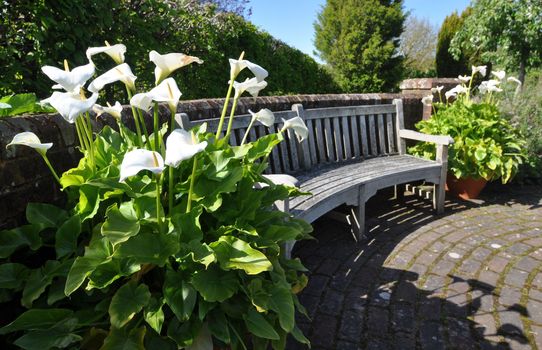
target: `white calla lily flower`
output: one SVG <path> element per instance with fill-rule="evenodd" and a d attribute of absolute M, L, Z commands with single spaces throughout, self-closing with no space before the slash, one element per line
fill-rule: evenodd
<path fill-rule="evenodd" d="M 114 82 L 119 81 L 123 82 L 131 91 L 135 91 L 135 81 L 137 78 L 132 72 L 128 64 L 123 63 L 106 72 L 101 75 L 92 81 L 88 88 L 89 91 L 95 93 L 99 92 L 106 85 Z"/>
<path fill-rule="evenodd" d="M 120 177 L 119 181 L 123 181 L 127 178 L 136 175 L 143 170 L 148 170 L 156 174 L 161 174 L 165 168 L 162 156 L 157 152 L 141 149 L 136 149 L 126 153 L 121 164 L 120 171 Z"/>
<path fill-rule="evenodd" d="M 481 77 L 485 77 L 486 75 L 487 66 L 483 65 L 484 66 L 472 66 L 472 73 L 473 77 L 476 73 L 479 73 L 483 76 Z"/>
<path fill-rule="evenodd" d="M 116 103 L 112 106 L 103 106 L 96 104 L 95 104 L 92 109 L 96 114 L 96 116 L 100 116 L 104 113 L 106 113 L 110 115 L 116 119 L 119 120 L 121 119 L 121 115 L 123 108 L 120 102 L 116 101 Z"/>
<path fill-rule="evenodd" d="M 194 56 L 190 56 L 180 53 L 171 53 L 162 55 L 157 52 L 153 50 L 149 54 L 149 59 L 156 65 L 155 70 L 155 84 L 157 84 L 170 75 L 175 70 L 195 62 L 201 65 L 204 61 L 199 58 Z"/>
<path fill-rule="evenodd" d="M 249 109 L 249 113 L 253 116 L 252 117 L 253 120 L 258 121 L 267 127 L 271 127 L 274 123 L 275 121 L 275 117 L 273 113 L 273 112 L 266 108 L 265 109 L 261 109 L 259 112 L 255 113 L 250 110 Z"/>
<path fill-rule="evenodd" d="M 446 100 L 448 100 L 452 97 L 456 97 L 457 95 L 457 93 L 451 90 L 450 90 L 446 92 L 445 95 Z"/>
<path fill-rule="evenodd" d="M 171 132 L 166 141 L 166 151 L 165 164 L 169 166 L 176 167 L 183 161 L 191 158 L 198 153 L 204 150 L 207 146 L 207 140 L 199 143 L 194 134 L 183 129 L 176 129 Z"/>
<path fill-rule="evenodd" d="M 507 73 L 503 70 L 499 70 L 501 71 L 492 71 L 491 74 L 492 74 L 496 77 L 497 77 L 498 80 L 503 80 L 505 78 L 506 74 Z"/>
<path fill-rule="evenodd" d="M 424 97 L 423 97 L 421 101 L 424 106 L 431 106 L 432 104 L 433 99 L 433 95 L 428 95 Z"/>
<path fill-rule="evenodd" d="M 163 80 L 160 84 L 147 93 L 151 97 L 153 101 L 160 102 L 167 102 L 171 110 L 176 110 L 177 105 L 182 94 L 173 78 L 168 78 Z"/>
<path fill-rule="evenodd" d="M 76 67 L 70 71 L 68 71 L 51 66 L 44 66 L 41 68 L 44 74 L 48 76 L 51 80 L 55 81 L 58 85 L 53 86 L 53 88 L 62 88 L 69 92 L 79 92 L 80 87 L 84 86 L 87 80 L 94 74 L 95 70 L 94 64 L 92 62 L 85 65 Z"/>
<path fill-rule="evenodd" d="M 469 82 L 471 78 L 470 76 L 466 76 L 460 75 L 459 74 L 458 79 L 461 81 L 465 83 Z"/>
<path fill-rule="evenodd" d="M 239 97 L 246 91 L 250 93 L 253 97 L 257 97 L 260 91 L 267 86 L 267 81 L 258 81 L 257 78 L 250 78 L 252 79 L 247 78 L 244 82 L 240 83 L 236 81 L 234 81 L 233 85 L 235 89 L 235 98 Z"/>
<path fill-rule="evenodd" d="M 444 87 L 445 86 L 438 86 L 436 87 L 431 89 L 431 92 L 434 93 L 440 93 Z"/>
<path fill-rule="evenodd" d="M 130 105 L 134 107 L 136 107 L 147 112 L 152 108 L 153 102 L 152 96 L 148 93 L 138 93 L 133 96 L 130 100 Z"/>
<path fill-rule="evenodd" d="M 248 68 L 255 76 L 258 82 L 262 81 L 268 76 L 268 72 L 262 67 L 247 60 L 243 60 L 229 59 L 230 67 L 230 80 L 234 80 L 237 76 L 244 68 Z"/>
<path fill-rule="evenodd" d="M 23 145 L 34 149 L 41 154 L 45 155 L 46 151 L 53 146 L 53 143 L 42 143 L 36 134 L 29 132 L 23 132 L 15 135 L 11 142 L 5 146 L 6 148 L 10 146 L 17 145 Z"/>
<path fill-rule="evenodd" d="M 94 93 L 91 97 L 85 98 L 78 92 L 54 92 L 51 97 L 41 101 L 41 103 L 47 103 L 54 107 L 63 118 L 70 123 L 74 123 L 77 117 L 91 109 L 98 99 L 98 94 Z"/>
<path fill-rule="evenodd" d="M 456 94 L 468 93 L 469 89 L 466 87 L 462 85 L 456 85 L 455 87 L 450 90 L 452 92 Z"/>
<path fill-rule="evenodd" d="M 295 117 L 288 120 L 283 119 L 283 123 L 284 123 L 280 131 L 284 131 L 288 129 L 293 129 L 300 143 L 308 137 L 308 129 L 305 124 L 303 120 L 299 117 Z"/>
<path fill-rule="evenodd" d="M 508 83 L 509 82 L 513 82 L 517 84 L 519 86 L 523 85 L 522 84 L 520 80 L 514 77 L 511 76 L 507 78 Z"/>
<path fill-rule="evenodd" d="M 493 79 L 486 81 L 482 81 L 479 87 L 478 86 L 479 91 L 483 94 L 485 94 L 489 92 L 500 92 L 504 91 L 499 87 L 500 81 L 498 80 Z"/>
<path fill-rule="evenodd" d="M 126 46 L 122 44 L 116 44 L 111 46 L 109 45 L 101 47 L 91 47 L 86 50 L 86 55 L 89 61 L 91 61 L 91 57 L 96 54 L 105 53 L 111 57 L 115 61 L 117 65 L 123 64 L 125 60 Z"/>

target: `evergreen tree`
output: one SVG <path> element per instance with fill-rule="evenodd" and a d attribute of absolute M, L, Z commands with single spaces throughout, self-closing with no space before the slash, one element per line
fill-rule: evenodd
<path fill-rule="evenodd" d="M 315 38 L 315 45 L 318 51 L 318 55 L 328 64 L 337 82 L 347 92 L 376 92 L 393 90 L 402 78 L 404 58 L 396 53 L 399 46 L 399 38 L 402 32 L 405 18 L 402 8 L 402 0 L 327 0 L 314 25 L 316 33 Z"/>
<path fill-rule="evenodd" d="M 469 62 L 464 52 L 461 52 L 457 60 L 449 53 L 449 49 L 451 41 L 462 25 L 465 19 L 470 12 L 469 6 L 460 16 L 455 11 L 444 19 L 440 30 L 438 36 L 436 56 L 436 68 L 438 77 L 455 77 L 461 74 L 464 74 L 469 71 Z"/>

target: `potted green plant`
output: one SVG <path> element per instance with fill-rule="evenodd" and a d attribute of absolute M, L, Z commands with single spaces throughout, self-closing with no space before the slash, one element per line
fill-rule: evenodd
<path fill-rule="evenodd" d="M 487 182 L 493 180 L 501 179 L 503 184 L 509 182 L 517 172 L 519 166 L 525 158 L 524 141 L 522 136 L 500 112 L 495 98 L 495 94 L 502 92 L 501 85 L 505 83 L 505 71 L 492 72 L 496 78 L 482 82 L 476 90 L 480 91 L 478 96 L 472 96 L 472 84 L 474 76 L 478 73 L 485 75 L 485 66 L 473 67 L 471 76 L 459 76 L 461 83 L 445 94 L 446 102 L 442 101 L 440 87 L 434 91 L 438 93 L 440 101 L 433 104 L 433 114 L 430 119 L 424 120 L 417 123 L 416 127 L 422 132 L 430 134 L 442 134 L 451 136 L 454 140 L 454 144 L 449 147 L 449 175 L 447 181 L 447 186 L 452 193 L 466 199 L 476 198 Z M 427 143 L 421 143 L 409 149 L 413 153 L 428 158 L 435 157 L 435 146 Z M 421 100 L 427 104 L 434 98 L 430 95 Z M 508 81 L 518 82 L 515 78 L 509 76 Z M 451 102 L 452 97 L 456 99 Z"/>
<path fill-rule="evenodd" d="M 62 208 L 47 204 L 29 203 L 26 212 L 28 224 L 0 232 L 0 301 L 16 315 L 0 332 L 10 342 L 23 349 L 209 349 L 227 347 L 234 349 L 284 349 L 289 333 L 300 342 L 309 343 L 295 324 L 295 311 L 305 312 L 295 295 L 308 283 L 300 260 L 287 258 L 280 253 L 283 243 L 308 237 L 310 225 L 276 209 L 273 203 L 300 194 L 295 187 L 273 183 L 262 175 L 268 155 L 283 138 L 285 125 L 276 132 L 239 146 L 230 146 L 228 136 L 233 118 L 229 120 L 226 134 L 206 132 L 205 125 L 190 131 L 175 127 L 174 117 L 181 93 L 170 73 L 191 63 L 203 63 L 199 58 L 176 53 L 161 55 L 153 50 L 148 57 L 155 63 L 156 87 L 146 92 L 136 93 L 136 77 L 124 60 L 125 46 L 117 44 L 87 50 L 88 64 L 69 70 L 46 66 L 41 70 L 66 91 L 58 91 L 46 100 L 69 122 L 75 125 L 82 157 L 77 167 L 58 175 L 46 154 L 52 143 L 42 143 L 35 134 L 27 132 L 16 135 L 8 147 L 29 146 L 39 152 L 68 198 L 66 207 Z M 224 123 L 231 92 L 235 89 L 231 118 L 238 100 L 245 91 L 255 96 L 266 84 L 267 70 L 241 57 L 230 61 L 230 83 L 220 122 Z M 135 133 L 122 124 L 120 103 L 100 107 L 96 103 L 105 84 L 123 82 L 131 102 Z M 118 124 L 118 131 L 107 127 L 94 134 L 89 113 L 90 109 L 113 116 Z M 115 66 L 86 84 L 95 73 L 92 55 L 106 53 L 115 60 Z M 159 124 L 158 103 L 167 103 L 172 119 L 163 125 Z M 240 83 L 235 81 L 240 71 L 247 67 L 255 76 Z M 148 130 L 143 116 L 152 111 L 155 126 Z M 260 116 L 269 122 L 272 112 L 254 113 L 255 122 Z"/>

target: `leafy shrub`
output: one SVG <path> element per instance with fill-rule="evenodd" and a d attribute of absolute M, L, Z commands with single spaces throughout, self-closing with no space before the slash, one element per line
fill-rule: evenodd
<path fill-rule="evenodd" d="M 479 102 L 475 102 L 471 97 L 471 86 L 476 70 L 471 77 L 467 77 L 468 85 L 459 85 L 446 95 L 446 103 L 436 103 L 434 112 L 430 119 L 418 122 L 416 126 L 421 132 L 437 135 L 449 135 L 455 140 L 449 149 L 449 168 L 456 178 L 462 178 L 471 177 L 477 179 L 495 180 L 500 178 L 503 184 L 509 182 L 515 175 L 526 156 L 524 148 L 525 142 L 520 132 L 506 119 L 497 106 L 493 95 L 500 90 L 500 81 L 494 80 L 483 82 L 482 89 L 485 93 Z M 436 150 L 434 144 L 426 143 L 421 143 L 409 149 L 413 153 L 428 158 L 434 159 Z M 452 103 L 447 102 L 454 94 L 458 98 Z M 484 90 L 487 83 L 491 81 L 489 90 Z"/>
<path fill-rule="evenodd" d="M 309 343 L 295 324 L 295 311 L 305 312 L 295 295 L 307 284 L 305 269 L 299 260 L 286 258 L 281 248 L 285 243 L 308 237 L 310 225 L 276 209 L 274 203 L 300 194 L 296 187 L 275 184 L 262 175 L 271 150 L 283 140 L 282 132 L 291 126 L 296 133 L 307 128 L 289 121 L 277 132 L 238 146 L 228 145 L 232 117 L 225 135 L 207 132 L 204 126 L 188 131 L 174 128 L 174 116 L 180 93 L 174 79 L 157 75 L 157 86 L 150 91 L 135 94 L 131 100 L 136 132 L 128 130 L 119 118 L 122 108 L 93 106 L 116 117 L 119 132 L 105 126 L 97 135 L 91 132 L 89 110 L 98 97 L 99 83 L 104 76 L 116 75 L 114 81 L 122 80 L 132 95 L 135 76 L 119 74 L 126 64 L 118 62 L 117 66 L 94 80 L 86 89 L 94 93 L 89 96 L 80 88 L 95 71 L 91 63 L 68 72 L 52 67 L 42 69 L 50 76 L 63 78 L 70 73 L 70 79 L 53 79 L 68 91 L 54 93 L 48 100 L 66 120 L 75 124 L 83 157 L 77 166 L 58 177 L 45 154 L 52 144 L 42 143 L 33 133 L 17 134 L 9 146 L 22 145 L 33 147 L 41 154 L 68 198 L 66 208 L 59 208 L 48 204 L 30 203 L 26 209 L 27 225 L 0 232 L 0 300 L 9 305 L 15 319 L 0 329 L 0 334 L 8 334 L 8 341 L 24 349 L 82 348 L 87 349 L 208 349 L 229 344 L 232 349 L 265 348 L 284 349 L 288 333 L 301 342 Z M 231 62 L 230 89 L 235 88 L 234 107 L 245 90 L 254 95 L 265 86 L 266 70 L 242 59 Z M 199 58 L 173 53 L 169 64 L 157 63 L 163 73 L 179 68 L 178 62 L 200 62 Z M 170 123 L 158 125 L 158 102 L 167 102 L 172 116 Z M 154 129 L 149 133 L 140 122 L 144 111 L 154 110 Z M 247 65 L 257 76 L 242 83 L 234 82 L 239 71 Z M 119 51 L 114 56 L 119 59 L 123 44 L 99 48 L 99 52 Z M 265 117 L 274 119 L 270 111 L 263 111 Z M 227 108 L 225 104 L 221 124 Z"/>
<path fill-rule="evenodd" d="M 28 93 L 24 94 L 16 94 L 0 98 L 0 117 L 13 116 L 28 113 L 50 113 L 55 112 L 54 108 L 50 108 L 43 106 L 37 101 L 37 96 L 33 93 Z"/>
<path fill-rule="evenodd" d="M 127 59 L 136 74 L 141 77 L 138 83 L 142 89 L 150 89 L 153 85 L 152 73 L 154 68 L 150 62 L 143 62 L 138 58 L 147 56 L 149 46 L 161 53 L 182 51 L 197 56 L 206 58 L 207 64 L 199 69 L 188 68 L 178 74 L 184 99 L 223 97 L 225 88 L 223 81 L 228 81 L 228 74 L 222 69 L 227 63 L 227 58 L 238 56 L 240 51 L 248 50 L 255 53 L 254 60 L 267 67 L 271 74 L 269 91 L 283 91 L 287 93 L 322 93 L 341 92 L 329 73 L 312 58 L 259 30 L 241 17 L 231 13 L 217 12 L 215 6 L 203 5 L 196 1 L 173 1 L 159 0 L 141 1 L 111 0 L 96 2 L 74 0 L 51 6 L 46 2 L 13 2 L 0 4 L 0 23 L 5 30 L 0 47 L 0 66 L 4 67 L 0 83 L 0 94 L 34 92 L 40 97 L 46 96 L 50 88 L 49 82 L 38 68 L 44 65 L 61 65 L 65 58 L 73 66 L 82 65 L 86 59 L 84 51 L 87 47 L 103 44 L 105 40 L 121 42 L 127 46 L 129 55 Z M 126 100 L 124 89 L 109 85 L 103 93 L 108 100 Z M 96 63 L 99 67 L 104 62 L 98 58 Z"/>
<path fill-rule="evenodd" d="M 518 177 L 525 180 L 542 181 L 542 71 L 539 70 L 530 72 L 522 89 L 516 93 L 516 89 L 508 89 L 500 101 L 499 107 L 506 115 L 512 124 L 525 136 L 526 144 L 526 149 L 528 157 L 526 164 L 522 167 Z"/>

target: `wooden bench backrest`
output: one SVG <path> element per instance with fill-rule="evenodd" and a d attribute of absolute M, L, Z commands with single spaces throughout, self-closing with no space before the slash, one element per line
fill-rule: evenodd
<path fill-rule="evenodd" d="M 392 104 L 322 108 L 305 110 L 301 104 L 294 104 L 291 111 L 284 111 L 274 112 L 275 118 L 275 125 L 269 128 L 257 123 L 249 131 L 248 141 L 253 141 L 264 135 L 278 131 L 283 122 L 296 116 L 301 117 L 305 122 L 309 131 L 309 137 L 300 144 L 291 130 L 285 133 L 285 142 L 281 142 L 270 155 L 268 173 L 294 173 L 310 169 L 316 165 L 325 163 L 344 162 L 400 153 L 404 153 L 405 149 L 404 142 L 398 138 L 398 130 L 404 128 L 402 108 L 402 101 L 398 99 Z M 230 145 L 240 145 L 251 119 L 251 115 L 240 115 L 234 117 L 230 139 Z M 207 119 L 190 121 L 186 114 L 182 113 L 175 118 L 182 128 L 187 129 L 206 122 L 208 131 L 217 132 L 219 119 Z M 225 132 L 228 121 L 228 117 L 224 123 L 223 132 Z"/>
<path fill-rule="evenodd" d="M 302 159 L 299 155 L 302 145 L 297 140 L 293 132 L 289 131 L 284 133 L 285 141 L 274 148 L 269 158 L 269 167 L 265 172 L 278 174 L 283 173 L 294 173 L 303 169 Z M 250 130 L 246 141 L 254 141 L 260 137 L 268 134 L 277 132 L 283 123 L 282 119 L 287 120 L 296 117 L 297 113 L 293 110 L 285 111 L 274 112 L 275 118 L 275 123 L 272 127 L 268 128 L 257 122 L 253 126 Z M 251 114 L 239 115 L 234 117 L 229 143 L 235 146 L 241 143 L 251 119 Z M 190 121 L 186 114 L 182 113 L 177 115 L 177 121 L 183 129 L 189 129 L 196 125 L 207 123 L 207 132 L 214 132 L 218 129 L 219 119 L 205 119 Z M 226 132 L 228 122 L 229 118 L 225 118 L 222 135 Z"/>
<path fill-rule="evenodd" d="M 402 113 L 397 114 L 397 107 L 394 103 L 386 105 L 373 105 L 345 107 L 336 107 L 304 110 L 300 104 L 293 107 L 304 120 L 309 130 L 309 136 L 307 140 L 308 152 L 305 152 L 306 166 L 309 168 L 317 164 L 349 161 L 399 153 L 399 149 L 397 133 L 397 128 L 402 125 Z"/>

